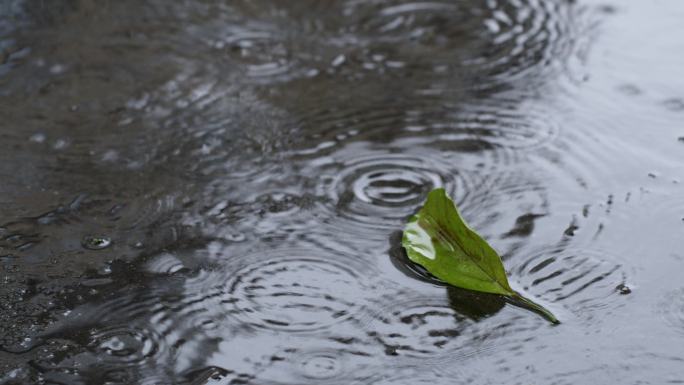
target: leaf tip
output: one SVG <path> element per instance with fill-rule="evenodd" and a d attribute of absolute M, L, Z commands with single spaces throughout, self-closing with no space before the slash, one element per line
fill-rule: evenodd
<path fill-rule="evenodd" d="M 447 197 L 446 191 L 443 187 L 439 187 L 434 189 L 429 192 L 428 197 L 427 199 L 430 200 L 431 198 L 442 197 Z"/>

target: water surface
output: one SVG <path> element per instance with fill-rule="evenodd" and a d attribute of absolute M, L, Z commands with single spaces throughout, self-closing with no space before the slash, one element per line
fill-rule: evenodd
<path fill-rule="evenodd" d="M 355 384 L 684 384 L 684 133 L 684 23 L 684 5 L 679 2 L 524 0 L 453 1 L 357 0 L 335 1 L 180 1 L 4 0 L 0 8 L 0 384 Z M 444 187 L 469 221 L 503 256 L 512 285 L 552 309 L 563 322 L 558 327 L 495 296 L 450 288 L 408 262 L 399 244 L 401 226 L 435 187 Z"/>

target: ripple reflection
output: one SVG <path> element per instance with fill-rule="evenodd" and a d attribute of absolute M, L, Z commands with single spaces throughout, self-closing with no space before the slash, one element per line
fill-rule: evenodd
<path fill-rule="evenodd" d="M 100 329 L 96 329 L 91 332 L 89 347 L 103 361 L 114 366 L 123 365 L 139 365 L 145 361 L 153 362 L 158 359 L 158 355 L 163 354 L 166 349 L 162 345 L 162 340 L 149 329 L 135 329 L 128 326 L 107 326 L 106 328 Z"/>
<path fill-rule="evenodd" d="M 372 284 L 369 279 L 369 272 L 373 270 L 350 257 L 339 255 L 314 252 L 303 249 L 268 251 L 263 255 L 255 256 L 258 261 L 242 267 L 232 273 L 233 277 L 227 282 L 225 296 L 232 303 L 234 316 L 247 325 L 258 328 L 294 332 L 299 332 L 323 329 L 356 318 L 365 311 L 364 300 L 371 292 Z"/>
<path fill-rule="evenodd" d="M 545 300 L 562 304 L 580 315 L 591 316 L 591 310 L 604 309 L 621 306 L 622 301 L 618 301 L 619 291 L 615 289 L 629 280 L 622 266 L 616 262 L 614 258 L 604 251 L 560 246 L 553 248 L 545 248 L 532 253 L 524 262 L 513 259 L 511 268 L 512 278 L 533 295 Z"/>

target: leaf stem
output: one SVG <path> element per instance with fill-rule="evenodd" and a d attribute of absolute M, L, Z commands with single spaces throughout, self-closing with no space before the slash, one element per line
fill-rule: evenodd
<path fill-rule="evenodd" d="M 511 298 L 519 302 L 519 306 L 521 305 L 531 310 L 536 312 L 544 317 L 554 324 L 560 324 L 560 321 L 548 310 L 542 306 L 514 291 Z"/>

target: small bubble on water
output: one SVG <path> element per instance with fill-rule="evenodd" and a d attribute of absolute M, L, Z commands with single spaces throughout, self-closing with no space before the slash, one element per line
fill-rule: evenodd
<path fill-rule="evenodd" d="M 30 141 L 37 143 L 43 143 L 46 139 L 46 138 L 45 134 L 41 133 L 36 133 L 29 138 Z"/>
<path fill-rule="evenodd" d="M 63 139 L 59 139 L 54 143 L 53 148 L 57 150 L 60 150 L 66 147 L 68 143 L 67 142 L 67 141 Z"/>
<path fill-rule="evenodd" d="M 112 242 L 111 238 L 103 236 L 85 236 L 82 241 L 82 246 L 87 249 L 94 250 L 99 250 L 104 249 L 110 246 Z"/>
<path fill-rule="evenodd" d="M 107 150 L 102 156 L 102 161 L 111 162 L 118 160 L 119 156 L 116 150 Z"/>
<path fill-rule="evenodd" d="M 26 348 L 31 346 L 32 339 L 28 337 L 27 337 L 22 341 L 21 345 Z"/>
<path fill-rule="evenodd" d="M 322 379 L 331 378 L 338 374 L 341 370 L 341 366 L 338 360 L 334 357 L 330 355 L 317 355 L 304 360 L 301 364 L 302 371 L 305 377 L 317 379 Z"/>
<path fill-rule="evenodd" d="M 619 284 L 616 288 L 616 290 L 619 294 L 624 295 L 630 294 L 631 292 L 631 288 L 624 284 Z"/>
<path fill-rule="evenodd" d="M 246 236 L 244 234 L 240 233 L 232 233 L 227 235 L 227 240 L 234 242 L 241 242 L 245 240 L 246 238 Z"/>

